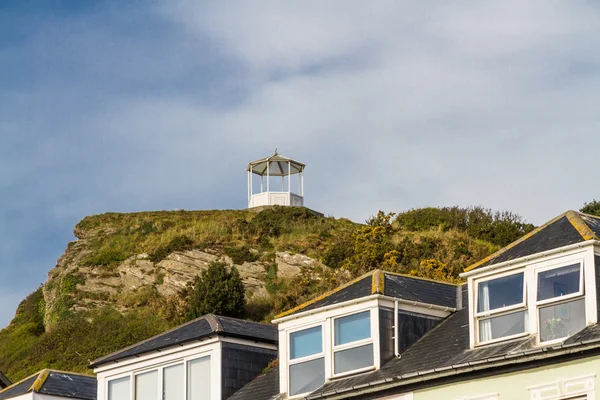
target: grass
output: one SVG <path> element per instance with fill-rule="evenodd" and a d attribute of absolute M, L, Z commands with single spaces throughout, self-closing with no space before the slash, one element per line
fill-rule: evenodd
<path fill-rule="evenodd" d="M 215 248 L 226 248 L 239 263 L 255 258 L 249 255 L 249 246 L 262 250 L 286 250 L 316 256 L 323 248 L 329 237 L 344 231 L 350 231 L 357 225 L 348 220 L 315 216 L 305 209 L 276 207 L 257 213 L 245 210 L 207 211 L 170 211 L 127 213 L 110 213 L 86 217 L 75 228 L 76 235 L 85 241 L 86 254 L 81 264 L 88 266 L 102 267 L 108 269 L 137 254 L 148 253 L 152 261 L 159 262 L 172 252 L 210 247 Z"/>

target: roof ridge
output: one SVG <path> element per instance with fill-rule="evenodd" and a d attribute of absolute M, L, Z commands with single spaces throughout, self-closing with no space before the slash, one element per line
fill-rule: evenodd
<path fill-rule="evenodd" d="M 381 270 L 377 269 L 368 272 L 332 290 L 326 292 L 306 302 L 301 304 L 275 316 L 274 319 L 278 319 L 292 314 L 304 308 L 336 293 L 372 275 Z"/>
<path fill-rule="evenodd" d="M 538 233 L 550 225 L 562 218 L 566 216 L 569 211 L 566 211 L 540 226 L 513 242 L 495 252 L 479 261 L 465 268 L 463 272 L 467 272 L 471 271 L 475 269 L 481 265 L 495 258 L 501 254 L 521 243 Z"/>
<path fill-rule="evenodd" d="M 40 372 L 38 376 L 29 389 L 28 392 L 30 391 L 35 392 L 39 392 L 46 381 L 50 373 L 49 369 L 45 369 Z"/>
<path fill-rule="evenodd" d="M 442 284 L 458 287 L 465 283 L 462 283 L 456 284 L 449 282 L 442 281 L 434 279 L 416 276 L 411 275 L 407 274 L 399 273 L 388 271 L 381 271 L 385 274 L 388 274 L 396 276 L 399 276 L 411 279 L 427 281 L 429 282 Z"/>
<path fill-rule="evenodd" d="M 115 351 L 109 354 L 99 358 L 91 361 L 90 365 L 95 365 L 104 360 L 120 353 L 138 346 L 149 341 L 157 338 L 164 335 L 177 330 L 183 327 L 190 325 L 203 319 L 206 319 L 206 315 L 202 316 L 170 329 L 150 337 L 142 341 L 133 344 Z"/>
<path fill-rule="evenodd" d="M 5 388 L 0 390 L 0 394 L 1 394 L 14 387 L 15 387 L 20 384 L 31 378 L 40 374 L 41 372 L 42 371 L 38 371 L 18 381 L 13 383 Z"/>
<path fill-rule="evenodd" d="M 220 320 L 224 319 L 229 320 L 234 320 L 238 322 L 248 323 L 250 324 L 261 325 L 271 327 L 277 326 L 275 324 L 255 321 L 247 319 L 238 318 L 227 316 L 217 314 L 213 314 L 216 318 Z"/>
<path fill-rule="evenodd" d="M 49 373 L 53 373 L 69 375 L 74 375 L 79 376 L 92 378 L 96 378 L 96 376 L 94 375 L 77 372 L 67 371 L 54 369 L 48 368 Z"/>
<path fill-rule="evenodd" d="M 218 318 L 216 315 L 211 313 L 211 314 L 204 315 L 207 322 L 208 322 L 213 332 L 217 333 L 220 332 L 224 332 L 224 331 L 223 327 Z"/>
<path fill-rule="evenodd" d="M 371 294 L 385 294 L 385 273 L 381 270 L 378 269 L 373 271 L 372 278 L 372 287 Z"/>
<path fill-rule="evenodd" d="M 578 212 L 572 210 L 566 211 L 566 216 L 571 224 L 578 232 L 584 240 L 598 240 L 597 236 L 590 227 L 586 223 Z"/>

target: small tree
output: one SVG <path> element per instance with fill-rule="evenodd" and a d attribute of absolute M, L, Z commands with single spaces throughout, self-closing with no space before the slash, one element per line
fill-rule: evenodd
<path fill-rule="evenodd" d="M 225 316 L 236 317 L 242 317 L 245 307 L 244 286 L 237 269 L 233 266 L 229 269 L 226 263 L 220 262 L 211 262 L 206 270 L 202 271 L 201 275 L 197 276 L 188 291 L 187 319 L 191 319 L 196 318 L 206 314 L 212 313 Z"/>
<path fill-rule="evenodd" d="M 600 201 L 593 199 L 592 201 L 588 203 L 584 203 L 584 205 L 580 210 L 580 212 L 593 215 L 600 216 Z"/>

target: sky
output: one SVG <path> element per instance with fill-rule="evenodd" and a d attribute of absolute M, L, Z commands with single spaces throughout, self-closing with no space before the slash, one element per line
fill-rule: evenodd
<path fill-rule="evenodd" d="M 274 150 L 307 164 L 305 179 L 305 205 L 329 215 L 363 221 L 381 209 L 396 212 L 424 206 L 478 205 L 515 212 L 538 225 L 568 209 L 576 209 L 600 195 L 596 162 L 600 141 L 600 5 L 593 1 L 518 0 L 449 2 L 320 0 L 286 1 L 48 1 L 9 0 L 0 2 L 0 327 L 8 324 L 21 300 L 42 284 L 73 236 L 73 226 L 86 215 L 115 211 L 245 208 L 247 197 L 245 168 L 248 162 L 272 154 Z"/>

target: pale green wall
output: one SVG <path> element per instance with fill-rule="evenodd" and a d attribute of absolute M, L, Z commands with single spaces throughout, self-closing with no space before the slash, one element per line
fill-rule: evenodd
<path fill-rule="evenodd" d="M 597 374 L 594 386 L 598 393 L 597 396 L 600 400 L 600 356 L 596 356 L 558 365 L 552 365 L 513 373 L 494 376 L 468 381 L 464 381 L 414 392 L 414 400 L 453 400 L 471 396 L 477 396 L 495 393 L 499 393 L 499 400 L 530 400 L 529 387 L 564 379 L 575 378 L 595 373 Z"/>

